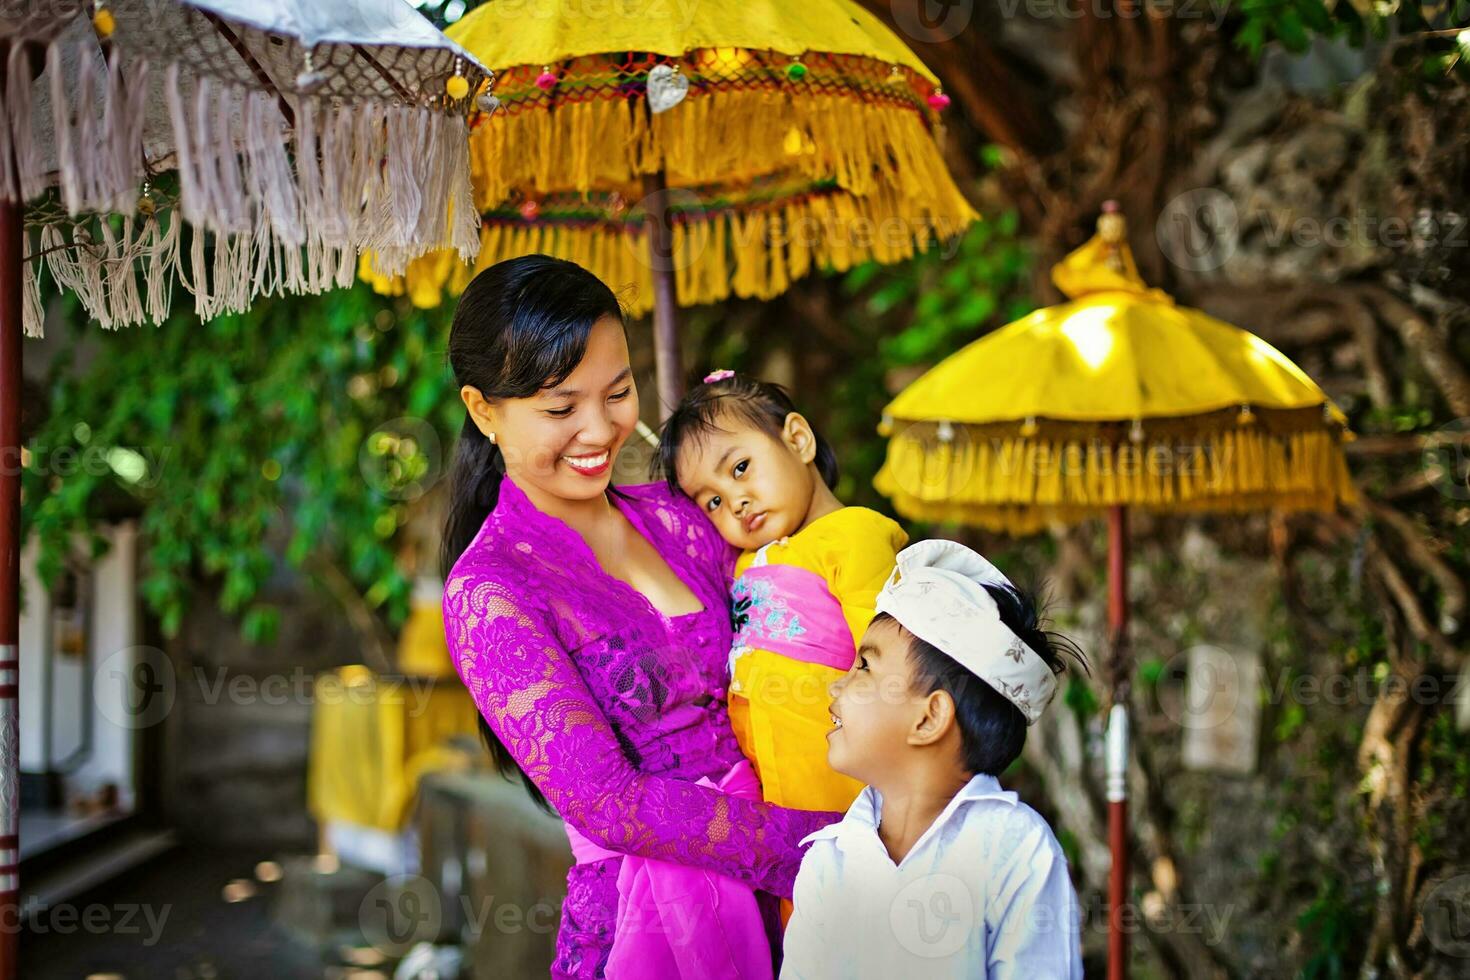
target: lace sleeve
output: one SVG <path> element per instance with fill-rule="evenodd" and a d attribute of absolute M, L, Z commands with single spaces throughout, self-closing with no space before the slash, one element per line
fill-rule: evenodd
<path fill-rule="evenodd" d="M 567 822 L 598 845 L 617 852 L 655 858 L 721 873 L 781 897 L 790 897 L 800 858 L 799 839 L 841 815 L 793 810 L 732 797 L 693 782 L 645 774 L 630 764 L 613 730 L 567 653 L 549 636 L 535 610 L 527 610 L 510 588 L 469 575 L 451 578 L 444 593 L 446 631 L 453 660 L 481 713 L 527 774 Z"/>

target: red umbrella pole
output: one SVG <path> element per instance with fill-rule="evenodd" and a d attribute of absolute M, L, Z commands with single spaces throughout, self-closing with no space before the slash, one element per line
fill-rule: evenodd
<path fill-rule="evenodd" d="M 675 292 L 672 229 L 667 211 L 667 190 L 664 173 L 660 171 L 644 177 L 646 224 L 654 294 L 653 318 L 659 415 L 660 420 L 667 419 L 684 394 Z"/>
<path fill-rule="evenodd" d="M 0 200 L 0 980 L 12 980 L 17 976 L 18 876 L 18 644 L 20 537 L 20 462 L 22 299 L 22 204 Z"/>
<path fill-rule="evenodd" d="M 1127 597 L 1126 580 L 1127 558 L 1127 525 L 1125 507 L 1116 504 L 1108 512 L 1109 550 L 1109 583 L 1108 616 L 1109 621 L 1112 698 L 1106 742 L 1107 784 L 1110 846 L 1108 980 L 1125 980 L 1127 973 L 1127 936 L 1124 913 L 1128 894 L 1127 785 L 1128 748 L 1127 683 Z"/>

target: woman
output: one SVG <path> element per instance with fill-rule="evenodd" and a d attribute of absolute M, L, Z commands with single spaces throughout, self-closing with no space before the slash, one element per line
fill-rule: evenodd
<path fill-rule="evenodd" d="M 787 810 L 695 783 L 718 780 L 743 761 L 725 710 L 726 663 L 731 637 L 728 592 L 733 556 L 695 505 L 659 484 L 612 489 L 611 466 L 639 415 L 619 305 L 607 286 L 572 262 L 531 255 L 500 263 L 479 274 L 464 292 L 454 316 L 448 353 L 468 414 L 459 442 L 445 542 L 445 623 L 450 652 L 487 725 L 487 742 L 504 772 L 517 767 L 530 792 L 565 820 L 578 862 L 569 873 L 553 976 L 600 977 L 613 945 L 622 854 L 723 874 L 774 896 L 789 897 L 800 857 L 798 840 L 841 815 Z"/>

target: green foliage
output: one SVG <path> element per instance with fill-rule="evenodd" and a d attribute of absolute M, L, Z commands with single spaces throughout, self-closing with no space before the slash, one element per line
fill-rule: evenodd
<path fill-rule="evenodd" d="M 240 619 L 242 633 L 254 643 L 271 639 L 279 616 L 260 596 L 282 552 L 297 567 L 335 566 L 392 623 L 406 614 L 409 584 L 394 555 L 409 505 L 440 460 L 460 411 L 443 359 L 447 317 L 377 296 L 361 285 L 322 296 L 264 299 L 248 312 L 203 322 L 181 310 L 163 325 L 108 335 L 77 315 L 68 348 L 50 373 L 45 421 L 29 441 L 32 462 L 23 473 L 25 533 L 38 537 L 42 575 L 50 579 L 62 565 L 72 535 L 89 533 L 98 517 L 138 513 L 148 555 L 140 590 L 147 605 L 171 635 L 205 582 L 218 589 L 219 606 Z M 61 467 L 68 450 L 92 465 Z"/>
<path fill-rule="evenodd" d="M 1401 67 L 1415 61 L 1428 84 L 1449 80 L 1470 81 L 1470 66 L 1464 61 L 1465 46 L 1455 29 L 1470 25 L 1470 0 L 1451 0 L 1434 5 L 1402 0 L 1239 0 L 1234 6 L 1241 18 L 1234 43 L 1257 56 L 1266 44 L 1275 41 L 1296 54 L 1308 50 L 1314 36 L 1346 39 L 1351 45 L 1360 46 L 1370 39 L 1412 38 L 1414 42 L 1395 46 L 1394 62 Z"/>
<path fill-rule="evenodd" d="M 908 262 L 885 267 L 871 262 L 852 269 L 841 279 L 841 291 L 846 298 L 844 326 L 856 338 L 855 345 L 873 354 L 857 358 L 836 374 L 823 428 L 834 445 L 841 447 L 843 478 L 837 492 L 846 502 L 884 506 L 870 486 L 886 452 L 886 441 L 878 437 L 873 428 L 889 398 L 894 372 L 931 365 L 995 328 L 1021 316 L 1033 308 L 1026 286 L 1031 270 L 1030 254 L 1018 234 L 1018 216 L 1009 210 L 975 223 L 960 240 L 936 247 Z"/>
<path fill-rule="evenodd" d="M 1359 955 L 1355 952 L 1365 935 L 1368 918 L 1366 904 L 1361 896 L 1355 896 L 1348 886 L 1334 876 L 1321 881 L 1316 898 L 1298 918 L 1297 925 L 1302 931 L 1303 944 L 1308 956 L 1300 974 L 1301 980 L 1316 980 L 1320 978 L 1342 978 L 1353 972 L 1349 966 L 1357 962 Z"/>

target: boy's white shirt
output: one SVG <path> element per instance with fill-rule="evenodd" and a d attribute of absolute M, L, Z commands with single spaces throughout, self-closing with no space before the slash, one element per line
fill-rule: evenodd
<path fill-rule="evenodd" d="M 1081 980 L 1080 911 L 1062 850 L 1046 821 L 991 776 L 980 773 L 959 792 L 898 865 L 893 863 L 877 832 L 883 800 L 871 786 L 864 789 L 841 820 L 802 839 L 810 843 L 794 885 L 794 911 L 786 930 L 781 980 L 851 977 L 1008 978 Z"/>

